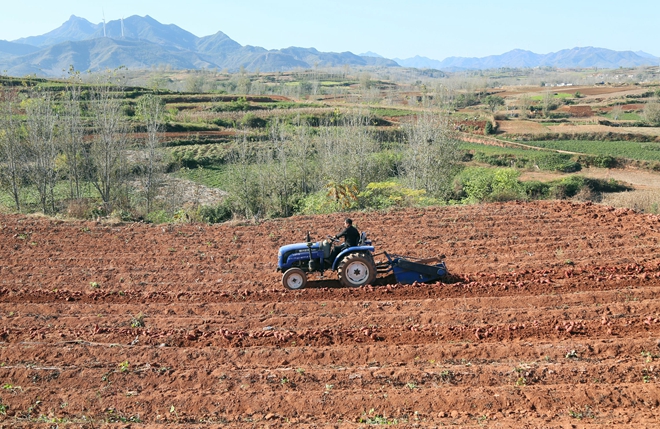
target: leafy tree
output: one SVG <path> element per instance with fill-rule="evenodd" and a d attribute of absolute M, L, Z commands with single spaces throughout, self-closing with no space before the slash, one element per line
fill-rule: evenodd
<path fill-rule="evenodd" d="M 495 110 L 496 111 L 499 106 L 504 106 L 505 102 L 504 98 L 501 97 L 496 95 L 490 95 L 484 98 L 484 102 L 494 114 Z"/>

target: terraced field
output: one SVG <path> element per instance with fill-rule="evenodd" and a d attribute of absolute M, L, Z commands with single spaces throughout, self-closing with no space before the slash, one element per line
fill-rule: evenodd
<path fill-rule="evenodd" d="M 595 205 L 563 202 L 537 202 L 406 210 L 352 215 L 357 227 L 368 232 L 378 250 L 424 257 L 444 254 L 452 277 L 447 283 L 399 285 L 393 277 L 379 278 L 375 286 L 341 290 L 333 277 L 311 281 L 308 290 L 285 291 L 275 270 L 277 247 L 300 240 L 308 230 L 318 237 L 337 232 L 342 223 L 341 215 L 293 218 L 250 224 L 112 225 L 4 215 L 0 221 L 0 424 L 15 427 L 69 423 L 90 428 L 109 422 L 149 426 L 219 423 L 226 427 L 251 426 L 354 427 L 372 424 L 429 427 L 656 427 L 659 416 L 660 308 L 660 220 L 654 216 Z"/>

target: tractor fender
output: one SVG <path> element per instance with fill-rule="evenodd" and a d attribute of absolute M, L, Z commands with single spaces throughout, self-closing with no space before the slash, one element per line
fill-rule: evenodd
<path fill-rule="evenodd" d="M 332 271 L 336 271 L 341 260 L 347 255 L 351 253 L 362 252 L 366 251 L 370 253 L 370 254 L 376 249 L 372 246 L 357 246 L 353 247 L 349 247 L 338 254 L 333 263 L 332 267 Z"/>

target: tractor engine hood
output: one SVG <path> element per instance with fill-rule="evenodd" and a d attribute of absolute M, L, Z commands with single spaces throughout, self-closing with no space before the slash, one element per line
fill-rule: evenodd
<path fill-rule="evenodd" d="M 294 252 L 300 250 L 308 250 L 308 247 L 306 242 L 301 242 L 303 243 L 296 243 L 287 245 L 280 247 L 279 252 L 280 254 L 284 254 Z M 320 243 L 318 242 L 314 242 L 316 243 L 312 243 L 312 249 L 319 249 L 320 247 Z"/>

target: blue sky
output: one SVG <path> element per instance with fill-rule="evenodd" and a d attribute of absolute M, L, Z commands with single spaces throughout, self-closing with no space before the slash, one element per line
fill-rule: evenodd
<path fill-rule="evenodd" d="M 30 2 L 4 1 L 0 18 L 0 40 L 11 40 L 45 33 L 58 27 L 73 14 L 95 23 L 102 22 L 104 12 L 107 21 L 135 15 L 149 15 L 164 24 L 174 24 L 198 36 L 206 36 L 221 31 L 242 45 L 256 45 L 272 50 L 291 46 L 314 47 L 321 51 L 336 52 L 350 51 L 357 54 L 372 51 L 389 58 L 407 58 L 418 55 L 440 60 L 450 56 L 477 57 L 500 54 L 518 48 L 542 54 L 575 47 L 592 46 L 618 50 L 641 50 L 659 56 L 660 0 L 556 0 L 550 1 L 528 0 L 335 0 L 331 1 L 297 0 L 177 0 L 105 0 L 31 0 Z"/>

